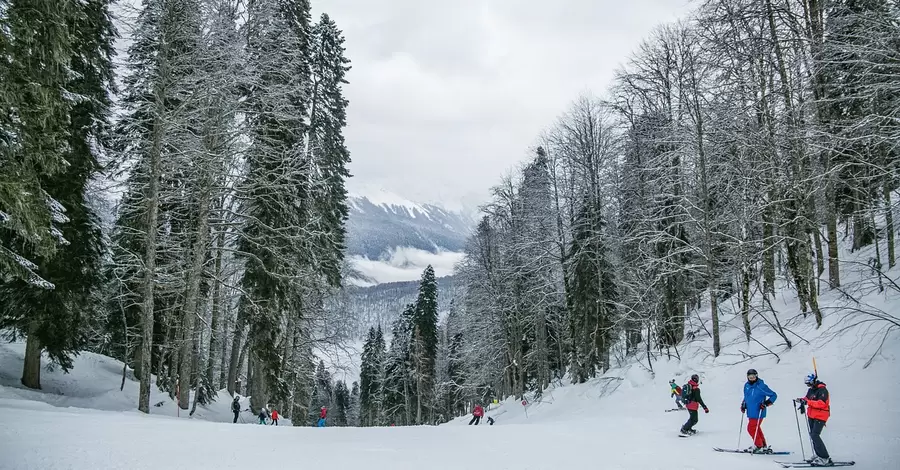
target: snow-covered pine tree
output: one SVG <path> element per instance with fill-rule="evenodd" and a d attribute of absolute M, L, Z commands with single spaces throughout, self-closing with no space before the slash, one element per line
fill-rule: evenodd
<path fill-rule="evenodd" d="M 116 35 L 106 0 L 91 0 L 64 5 L 59 10 L 67 15 L 61 19 L 69 25 L 69 45 L 58 45 L 72 73 L 66 76 L 65 91 L 73 98 L 68 110 L 65 150 L 62 155 L 66 162 L 63 170 L 55 175 L 45 175 L 38 179 L 49 195 L 65 207 L 67 221 L 58 225 L 62 236 L 67 242 L 59 247 L 54 257 L 29 248 L 28 257 L 37 261 L 37 274 L 54 285 L 54 289 L 46 289 L 24 279 L 0 280 L 0 326 L 27 334 L 26 353 L 22 383 L 30 388 L 40 388 L 40 357 L 43 350 L 67 372 L 72 365 L 72 358 L 86 345 L 85 325 L 98 310 L 98 291 L 101 281 L 102 237 L 98 219 L 88 201 L 88 184 L 99 170 L 98 161 L 101 153 L 109 143 L 108 119 L 112 84 L 112 42 Z M 15 35 L 22 31 L 11 30 Z"/>
<path fill-rule="evenodd" d="M 310 35 L 310 64 L 311 76 L 308 95 L 310 105 L 308 133 L 306 143 L 316 179 L 311 192 L 314 201 L 314 208 L 319 220 L 314 243 L 317 248 L 317 258 L 318 268 L 331 286 L 339 286 L 346 234 L 344 223 L 348 214 L 345 180 L 350 176 L 347 166 L 350 161 L 350 154 L 344 142 L 343 129 L 346 125 L 346 110 L 348 102 L 343 95 L 342 86 L 346 83 L 345 74 L 350 68 L 343 45 L 344 39 L 341 32 L 327 14 L 323 14 L 319 23 L 313 26 Z"/>
<path fill-rule="evenodd" d="M 56 246 L 67 242 L 54 224 L 66 222 L 65 208 L 47 192 L 50 178 L 59 177 L 65 169 L 65 156 L 72 126 L 70 113 L 78 95 L 68 90 L 77 38 L 71 26 L 82 12 L 82 6 L 73 1 L 41 0 L 4 0 L 0 5 L 0 121 L 0 282 L 18 278 L 46 289 L 52 289 L 54 285 L 38 275 L 36 261 L 49 259 L 55 254 Z"/>
<path fill-rule="evenodd" d="M 332 408 L 330 411 L 330 421 L 332 426 L 338 426 L 343 427 L 348 426 L 351 405 L 350 398 L 350 392 L 347 387 L 346 383 L 342 380 L 337 380 L 334 385 L 332 403 Z"/>
<path fill-rule="evenodd" d="M 435 366 L 437 351 L 438 293 L 434 269 L 429 264 L 424 271 L 421 278 L 418 297 L 415 306 L 415 312 L 412 321 L 413 332 L 412 341 L 412 373 L 416 388 L 416 425 L 431 421 L 431 411 L 433 401 L 435 380 Z"/>
<path fill-rule="evenodd" d="M 349 402 L 349 406 L 347 412 L 347 426 L 356 427 L 360 426 L 360 386 L 358 381 L 353 381 L 351 387 Z"/>
<path fill-rule="evenodd" d="M 360 426 L 375 426 L 381 423 L 381 406 L 383 399 L 383 379 L 384 363 L 386 352 L 382 329 L 370 328 L 368 336 L 364 344 L 361 360 L 360 385 Z"/>
<path fill-rule="evenodd" d="M 318 229 L 314 224 L 311 189 L 314 177 L 310 160 L 304 151 L 309 101 L 309 3 L 304 0 L 279 0 L 275 1 L 255 1 L 248 4 L 246 29 L 247 41 L 247 121 L 250 143 L 246 153 L 246 174 L 239 190 L 244 221 L 240 236 L 240 248 L 246 264 L 241 283 L 243 291 L 235 340 L 238 345 L 244 324 L 249 325 L 249 361 L 254 380 L 250 382 L 253 408 L 263 407 L 273 397 L 279 399 L 287 395 L 287 387 L 279 375 L 283 356 L 277 345 L 284 334 L 285 315 L 302 315 L 304 292 L 317 282 L 314 265 L 316 247 L 309 233 Z"/>

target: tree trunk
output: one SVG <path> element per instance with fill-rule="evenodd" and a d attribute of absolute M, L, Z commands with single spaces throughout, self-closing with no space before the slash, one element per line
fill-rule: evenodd
<path fill-rule="evenodd" d="M 891 191 L 889 183 L 886 178 L 883 184 L 883 195 L 885 207 L 885 230 L 887 241 L 887 255 L 889 268 L 893 268 L 896 262 L 895 251 L 895 233 L 893 219 L 893 211 L 891 199 Z"/>
<path fill-rule="evenodd" d="M 42 346 L 36 335 L 36 331 L 38 326 L 37 321 L 33 322 L 26 338 L 26 344 L 25 353 L 21 383 L 26 387 L 33 389 L 41 389 L 40 379 L 41 373 L 41 366 Z"/>
<path fill-rule="evenodd" d="M 216 386 L 216 390 L 220 390 L 222 386 L 216 378 L 215 373 L 215 367 L 220 350 L 222 341 L 224 337 L 220 332 L 221 300 L 222 250 L 224 243 L 224 231 L 220 231 L 216 238 L 216 256 L 214 265 L 212 302 L 210 326 L 210 338 L 208 352 L 209 354 L 206 373 L 207 382 L 212 386 Z"/>
<path fill-rule="evenodd" d="M 763 212 L 763 285 L 763 293 L 774 295 L 775 291 L 775 246 L 774 241 L 775 237 L 772 210 L 768 205 Z"/>
<path fill-rule="evenodd" d="M 745 260 L 742 265 L 741 273 L 742 315 L 743 324 L 747 341 L 749 342 L 751 338 L 751 327 L 749 319 L 750 311 L 750 283 L 751 279 L 749 269 Z"/>
<path fill-rule="evenodd" d="M 243 361 L 243 357 L 245 353 L 242 348 L 243 344 L 244 316 L 241 308 L 239 307 L 237 318 L 234 329 L 230 359 L 226 386 L 229 394 L 233 396 L 235 392 L 235 381 L 237 380 L 239 367 Z"/>

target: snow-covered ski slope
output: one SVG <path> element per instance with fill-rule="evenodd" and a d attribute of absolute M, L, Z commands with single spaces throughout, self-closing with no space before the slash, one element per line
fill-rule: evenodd
<path fill-rule="evenodd" d="M 118 392 L 122 363 L 95 354 L 82 354 L 70 376 L 43 371 L 44 391 L 25 391 L 18 386 L 23 345 L 0 345 L 0 469 L 172 469 L 321 468 L 382 470 L 417 469 L 667 469 L 778 470 L 777 461 L 798 461 L 810 452 L 804 421 L 802 442 L 790 399 L 804 395 L 803 377 L 811 371 L 813 356 L 832 396 L 832 417 L 822 436 L 835 460 L 855 460 L 857 470 L 900 469 L 900 332 L 885 333 L 888 324 L 860 311 L 900 316 L 900 299 L 895 290 L 878 291 L 865 263 L 874 253 L 869 249 L 854 253 L 843 252 L 843 292 L 827 291 L 819 299 L 826 317 L 823 327 L 816 330 L 813 317 L 802 318 L 793 291 L 784 288 L 771 303 L 794 346 L 789 351 L 767 323 L 775 320 L 771 314 L 753 316 L 754 341 L 744 340 L 739 318 L 726 311 L 722 317 L 722 355 L 711 357 L 711 342 L 700 321 L 709 322 L 707 310 L 690 319 L 696 339 L 677 348 L 681 360 L 658 357 L 649 369 L 646 357 L 622 359 L 620 366 L 585 384 L 573 386 L 564 381 L 545 392 L 540 400 L 530 396 L 527 408 L 514 398 L 491 407 L 487 414 L 496 418 L 496 425 L 467 426 L 468 416 L 437 427 L 342 428 L 280 427 L 230 423 L 227 394 L 192 418 L 175 418 L 175 408 L 166 395 L 155 391 L 151 403 L 166 402 L 146 416 L 134 411 L 138 383 L 127 379 L 125 392 Z M 746 370 L 752 366 L 779 396 L 762 427 L 773 448 L 794 452 L 786 457 L 714 453 L 713 447 L 733 448 L 751 443 L 741 426 L 740 400 Z M 672 407 L 667 381 L 672 378 L 683 384 L 692 372 L 702 376 L 701 391 L 711 413 L 701 414 L 696 437 L 680 438 L 676 434 L 688 413 L 663 411 Z M 888 276 L 897 283 L 900 271 L 897 267 Z M 839 334 L 836 325 L 856 325 Z M 729 299 L 723 308 L 736 308 Z"/>

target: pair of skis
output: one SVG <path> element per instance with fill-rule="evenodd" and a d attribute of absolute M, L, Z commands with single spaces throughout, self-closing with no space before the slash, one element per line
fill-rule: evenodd
<path fill-rule="evenodd" d="M 784 468 L 822 468 L 823 466 L 814 464 L 807 462 L 776 462 Z M 832 467 L 836 467 L 851 466 L 855 465 L 855 461 L 833 461 Z"/>
<path fill-rule="evenodd" d="M 776 451 L 769 453 L 753 453 L 746 450 L 715 448 L 713 449 L 718 452 L 737 453 L 744 453 L 754 455 L 787 455 L 792 452 L 786 451 Z M 824 466 L 814 464 L 807 462 L 785 462 L 775 461 L 784 468 L 819 468 Z M 851 466 L 855 465 L 855 461 L 833 461 L 833 467 L 838 467 Z"/>
<path fill-rule="evenodd" d="M 685 411 L 688 409 L 684 408 L 674 408 L 670 409 L 664 410 L 666 412 L 681 411 Z"/>

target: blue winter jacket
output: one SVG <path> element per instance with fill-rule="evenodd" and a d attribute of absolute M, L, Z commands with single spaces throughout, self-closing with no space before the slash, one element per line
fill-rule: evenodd
<path fill-rule="evenodd" d="M 753 383 L 746 381 L 744 388 L 744 397 L 743 404 L 746 406 L 747 418 L 758 419 L 766 417 L 766 409 L 760 409 L 760 405 L 767 400 L 773 403 L 777 400 L 777 394 L 767 386 L 762 379 L 758 379 Z"/>

